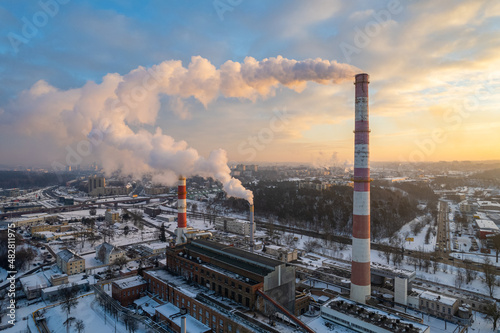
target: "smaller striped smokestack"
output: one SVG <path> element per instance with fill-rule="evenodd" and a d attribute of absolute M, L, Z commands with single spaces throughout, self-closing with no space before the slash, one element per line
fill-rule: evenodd
<path fill-rule="evenodd" d="M 178 186 L 178 200 L 177 204 L 178 206 L 178 225 L 176 231 L 176 244 L 181 244 L 186 242 L 185 231 L 186 233 L 187 226 L 186 203 L 186 193 L 187 195 L 186 186 L 186 178 L 180 175 Z"/>
<path fill-rule="evenodd" d="M 254 238 L 254 229 L 255 231 L 254 222 L 254 205 L 252 204 L 250 204 L 250 242 L 251 252 L 254 252 L 254 245 L 255 247 Z"/>

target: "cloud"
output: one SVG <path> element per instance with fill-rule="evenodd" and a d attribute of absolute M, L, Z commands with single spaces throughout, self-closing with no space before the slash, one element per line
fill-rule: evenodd
<path fill-rule="evenodd" d="M 261 61 L 248 57 L 240 64 L 228 60 L 219 70 L 207 60 L 196 55 L 186 68 L 180 61 L 165 61 L 150 68 L 140 67 L 122 76 L 114 73 L 105 75 L 100 84 L 90 81 L 80 88 L 61 90 L 42 80 L 38 81 L 28 90 L 24 91 L 6 107 L 6 119 L 12 128 L 36 138 L 49 134 L 59 143 L 66 144 L 87 138 L 81 145 L 86 145 L 86 151 L 94 150 L 93 154 L 98 156 L 107 173 L 118 171 L 136 176 L 153 172 L 156 180 L 171 181 L 174 175 L 213 177 L 222 182 L 226 193 L 252 201 L 252 193 L 244 189 L 239 181 L 231 178 L 226 151 L 214 149 L 206 159 L 184 141 L 176 141 L 157 127 L 152 134 L 142 126 L 155 124 L 161 105 L 160 99 L 164 95 L 170 96 L 177 104 L 176 112 L 183 108 L 182 99 L 193 98 L 206 107 L 219 96 L 251 100 L 268 97 L 279 84 L 295 90 L 302 90 L 308 80 L 322 84 L 336 83 L 349 78 L 357 71 L 354 67 L 323 59 L 292 60 L 281 57 L 267 58 Z M 73 155 L 73 159 L 77 164 L 79 159 Z"/>
<path fill-rule="evenodd" d="M 123 122 L 136 133 L 141 128 L 154 133 L 156 125 L 177 141 L 185 140 L 205 156 L 215 147 L 228 148 L 229 156 L 235 160 L 238 143 L 269 125 L 265 115 L 273 109 L 286 107 L 291 116 L 286 129 L 276 134 L 274 140 L 256 158 L 271 160 L 280 156 L 308 161 L 306 149 L 318 151 L 337 151 L 342 158 L 351 157 L 350 148 L 332 147 L 331 137 L 324 139 L 307 135 L 321 124 L 327 124 L 345 142 L 352 142 L 352 85 L 325 85 L 313 69 L 309 79 L 318 83 L 305 83 L 281 69 L 290 68 L 302 77 L 321 62 L 293 64 L 294 59 L 316 58 L 345 60 L 339 46 L 341 42 L 353 43 L 357 28 L 363 31 L 366 23 L 375 20 L 374 14 L 387 8 L 388 1 L 374 1 L 365 7 L 355 3 L 320 1 L 283 1 L 264 5 L 246 1 L 227 14 L 221 23 L 210 3 L 194 8 L 181 4 L 155 5 L 155 14 L 149 5 L 138 5 L 127 11 L 120 5 L 105 6 L 71 3 L 13 58 L 6 51 L 6 44 L 0 45 L 0 70 L 2 74 L 0 91 L 1 121 L 1 152 L 17 160 L 19 143 L 28 140 L 25 135 L 38 135 L 36 142 L 26 144 L 27 156 L 42 156 L 45 150 L 48 160 L 58 150 L 65 152 L 64 145 L 84 138 L 96 125 L 95 119 L 104 113 L 111 122 Z M 442 126 L 442 117 L 428 111 L 433 108 L 445 110 L 462 106 L 465 99 L 475 96 L 475 89 L 483 89 L 487 74 L 500 66 L 500 37 L 497 31 L 499 7 L 495 2 L 470 0 L 443 4 L 426 1 L 401 2 L 403 10 L 391 18 L 359 53 L 353 54 L 351 63 L 371 75 L 370 93 L 373 136 L 398 133 L 398 143 L 387 141 L 384 147 L 384 158 L 406 152 L 418 135 L 422 138 L 435 126 Z M 39 9 L 35 3 L 30 9 L 0 10 L 0 17 L 6 18 L 4 32 L 20 30 L 21 16 L 30 14 Z M 498 101 L 498 94 L 490 94 L 487 100 L 481 100 L 473 118 L 482 119 Z M 40 78 L 44 80 L 37 89 L 55 89 L 35 99 L 27 93 Z M 173 72 L 156 80 L 149 71 L 160 66 Z M 485 137 L 495 137 L 485 120 Z M 50 96 L 57 96 L 60 102 L 49 105 Z M 146 77 L 150 89 L 140 90 Z M 49 136 L 58 138 L 43 147 Z M 17 106 L 7 101 L 7 96 L 18 101 Z M 96 90 L 102 91 L 104 80 L 108 91 L 98 94 Z M 121 167 L 108 160 L 111 169 Z M 164 59 L 178 59 L 177 62 L 160 62 Z M 101 81 L 107 72 L 116 73 Z M 191 61 L 191 55 L 203 56 Z M 464 137 L 473 140 L 472 136 L 465 132 Z M 336 67 L 331 61 L 325 67 Z M 41 132 L 35 126 L 50 130 Z M 96 113 L 85 113 L 90 108 Z"/>

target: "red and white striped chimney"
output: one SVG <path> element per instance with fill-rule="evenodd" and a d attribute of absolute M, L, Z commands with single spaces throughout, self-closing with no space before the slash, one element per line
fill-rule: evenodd
<path fill-rule="evenodd" d="M 369 75 L 366 73 L 355 75 L 355 132 L 354 175 L 353 214 L 352 262 L 351 277 L 351 285 L 350 296 L 352 300 L 365 304 L 367 298 L 371 293 L 370 252 L 370 179 L 369 156 L 369 126 L 368 93 Z"/>
<path fill-rule="evenodd" d="M 178 208 L 178 225 L 176 231 L 176 244 L 181 244 L 186 242 L 185 231 L 186 233 L 187 227 L 186 202 L 186 193 L 187 195 L 186 186 L 186 178 L 180 175 L 178 186 L 178 200 L 177 204 Z"/>

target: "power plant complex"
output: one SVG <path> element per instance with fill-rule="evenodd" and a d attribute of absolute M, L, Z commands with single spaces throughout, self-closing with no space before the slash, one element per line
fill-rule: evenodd
<path fill-rule="evenodd" d="M 317 275 L 313 270 L 309 270 L 292 260 L 277 260 L 266 253 L 255 254 L 256 245 L 253 202 L 249 203 L 250 234 L 244 234 L 247 243 L 240 247 L 211 240 L 212 232 L 196 230 L 187 226 L 187 198 L 186 177 L 179 177 L 177 195 L 177 227 L 173 234 L 175 238 L 166 249 L 165 266 L 144 271 L 140 286 L 145 286 L 147 295 L 155 302 L 162 305 L 155 309 L 155 318 L 169 327 L 173 332 L 190 332 L 189 327 L 198 327 L 197 332 L 288 332 L 288 327 L 305 332 L 322 332 L 332 322 L 360 332 L 392 332 L 429 333 L 429 327 L 423 324 L 421 319 L 377 306 L 378 302 L 371 292 L 371 283 L 382 285 L 387 280 L 394 281 L 394 301 L 405 306 L 416 301 L 408 296 L 411 290 L 411 283 L 415 278 L 415 273 L 371 264 L 370 257 L 370 180 L 369 145 L 369 74 L 355 75 L 355 131 L 353 193 L 352 259 L 350 267 L 350 284 L 339 286 L 337 293 L 318 291 L 322 298 L 328 296 L 323 303 L 313 302 L 312 295 L 300 281 L 313 281 Z M 256 320 L 257 313 L 280 319 L 286 324 L 280 328 L 275 325 Z M 113 291 L 113 295 L 124 295 L 128 292 L 122 283 L 114 283 L 113 287 L 122 289 Z M 228 221 L 224 221 L 222 230 L 226 230 Z M 349 270 L 344 270 L 348 277 Z"/>

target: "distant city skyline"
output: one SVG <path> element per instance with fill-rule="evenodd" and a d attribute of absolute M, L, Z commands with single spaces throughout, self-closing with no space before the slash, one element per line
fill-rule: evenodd
<path fill-rule="evenodd" d="M 375 1 L 365 4 L 336 1 L 240 1 L 218 6 L 212 1 L 195 3 L 150 1 L 145 3 L 125 2 L 102 3 L 97 1 L 76 2 L 49 0 L 30 3 L 20 2 L 4 4 L 0 10 L 1 30 L 0 53 L 0 165 L 51 165 L 56 170 L 62 166 L 84 164 L 98 161 L 110 170 L 139 157 L 128 153 L 131 149 L 144 150 L 150 140 L 164 141 L 151 146 L 151 153 L 170 143 L 176 150 L 188 148 L 191 160 L 208 159 L 211 152 L 220 148 L 227 151 L 227 160 L 246 164 L 296 162 L 317 165 L 348 165 L 353 163 L 354 94 L 353 73 L 370 73 L 371 160 L 409 162 L 455 160 L 500 160 L 500 124 L 498 112 L 500 86 L 499 29 L 500 3 L 488 1 L 462 1 L 450 3 L 387 1 Z M 160 64 L 182 71 L 190 69 L 192 81 L 183 79 L 144 99 L 136 88 L 142 66 L 148 69 Z M 130 140 L 109 139 L 104 150 L 99 133 L 95 131 L 98 120 L 108 116 L 106 123 L 119 124 Z M 227 73 L 241 73 L 239 66 L 256 67 L 259 61 L 269 76 L 256 69 L 240 87 L 240 81 L 216 81 Z M 110 114 L 112 97 L 123 103 L 123 91 L 139 96 L 126 115 Z M 301 63 L 292 80 L 279 72 L 296 61 Z M 171 159 L 148 156 L 145 163 L 157 168 Z M 309 74 L 325 72 L 319 64 L 332 71 L 325 80 Z M 122 154 L 116 164 L 101 158 Z M 133 173 L 148 169 L 135 164 L 129 171 Z M 303 64 L 313 64 L 305 72 Z M 127 88 L 125 82 L 137 82 Z"/>

